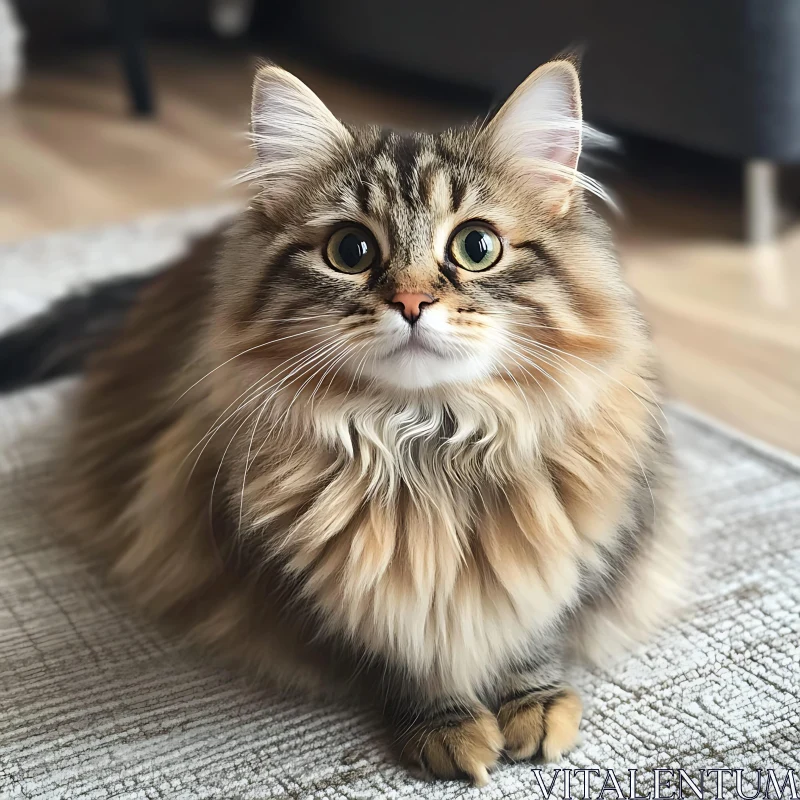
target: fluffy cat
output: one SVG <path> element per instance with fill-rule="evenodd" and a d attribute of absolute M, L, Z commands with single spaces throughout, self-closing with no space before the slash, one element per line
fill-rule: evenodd
<path fill-rule="evenodd" d="M 262 66 L 255 79 L 252 114 L 254 196 L 250 205 L 223 235 L 198 242 L 193 253 L 142 290 L 119 335 L 92 356 L 76 412 L 60 508 L 65 525 L 108 564 L 111 577 L 137 604 L 227 660 L 285 684 L 318 691 L 348 686 L 368 695 L 385 716 L 403 759 L 434 776 L 484 782 L 500 757 L 557 759 L 575 744 L 583 706 L 564 671 L 579 652 L 595 654 L 647 633 L 671 603 L 683 536 L 676 505 L 669 444 L 661 429 L 652 344 L 619 267 L 607 226 L 586 197 L 600 188 L 577 170 L 583 130 L 577 72 L 569 61 L 554 61 L 535 71 L 487 123 L 428 136 L 345 126 L 298 79 L 273 65 Z"/>

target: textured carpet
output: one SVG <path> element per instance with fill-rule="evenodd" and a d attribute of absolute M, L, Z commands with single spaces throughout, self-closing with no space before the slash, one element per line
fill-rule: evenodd
<path fill-rule="evenodd" d="M 359 798 L 542 797 L 531 764 L 502 765 L 487 788 L 478 791 L 460 783 L 428 784 L 411 778 L 391 759 L 379 727 L 367 711 L 335 704 L 321 705 L 275 695 L 206 664 L 197 654 L 187 653 L 128 612 L 57 539 L 57 522 L 44 518 L 37 498 L 51 467 L 52 447 L 72 385 L 70 381 L 0 399 L 0 798 Z M 670 418 L 697 523 L 694 598 L 684 617 L 646 647 L 610 670 L 579 671 L 574 678 L 588 702 L 580 746 L 560 767 L 628 770 L 681 767 L 693 775 L 711 767 L 745 768 L 743 788 L 752 794 L 752 769 L 773 767 L 780 774 L 800 765 L 800 471 L 792 460 L 740 440 L 686 412 L 672 411 Z M 223 212 L 200 210 L 121 227 L 55 236 L 0 248 L 0 328 L 40 307 L 67 287 L 105 274 L 147 270 L 178 252 L 189 234 L 215 221 Z M 581 778 L 575 778 L 573 796 L 581 797 Z"/>

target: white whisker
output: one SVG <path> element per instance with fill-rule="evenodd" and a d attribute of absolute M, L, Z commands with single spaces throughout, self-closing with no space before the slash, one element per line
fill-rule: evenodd
<path fill-rule="evenodd" d="M 612 426 L 619 436 L 628 447 L 637 463 L 647 486 L 651 497 L 652 506 L 653 510 L 653 519 L 655 524 L 656 519 L 656 515 L 657 511 L 653 492 L 639 453 L 634 443 L 627 437 L 623 433 L 619 427 L 607 416 L 605 416 L 605 420 Z M 568 374 L 564 368 L 552 363 L 550 364 L 560 369 L 566 374 Z M 549 378 L 561 386 L 557 380 L 552 376 L 548 375 Z M 569 362 L 565 362 L 568 366 L 572 366 L 577 369 L 574 365 L 570 365 Z M 596 433 L 596 429 L 592 422 L 592 426 Z M 650 413 L 648 408 L 644 408 Z M 538 357 L 542 357 L 540 353 Z M 531 344 L 537 344 L 536 342 Z M 561 388 L 564 389 L 563 385 Z M 562 361 L 565 359 L 561 359 Z M 662 431 L 663 434 L 663 428 Z"/>
<path fill-rule="evenodd" d="M 514 334 L 509 334 L 513 337 L 522 340 L 527 344 L 538 349 L 543 349 L 551 353 L 562 361 L 575 368 L 577 366 L 565 361 L 565 357 L 574 358 L 603 375 L 604 377 L 620 386 L 630 393 L 643 407 L 666 438 L 667 434 L 658 420 L 639 395 L 632 389 L 620 380 L 608 374 L 608 372 L 577 355 L 534 340 L 528 337 L 519 337 Z M 669 427 L 669 421 L 655 395 L 645 382 L 645 386 L 650 392 L 655 406 Z M 593 379 L 581 371 L 589 380 Z"/>
<path fill-rule="evenodd" d="M 284 340 L 292 339 L 328 328 L 335 327 L 335 323 L 305 331 L 299 332 L 253 346 L 242 351 L 231 357 L 214 368 L 207 373 L 201 378 L 196 381 L 190 386 L 174 401 L 173 405 L 181 400 L 187 393 L 212 374 L 232 361 L 248 353 Z"/>
<path fill-rule="evenodd" d="M 319 342 L 312 345 L 297 354 L 282 362 L 252 384 L 225 408 L 212 424 L 208 431 L 187 454 L 179 466 L 180 467 L 203 442 L 207 437 L 211 438 L 241 410 L 269 390 L 274 383 L 268 382 L 267 378 L 278 369 L 279 371 L 272 381 L 277 381 L 279 376 L 291 368 L 300 359 L 302 364 L 302 356 L 310 350 L 313 351 L 325 343 L 339 338 L 337 333 Z M 228 417 L 220 422 L 230 408 L 236 404 L 239 399 L 251 392 L 251 397 L 245 399 Z M 201 451 L 189 476 L 192 474 L 203 451 Z M 267 380 L 267 386 L 263 386 Z"/>

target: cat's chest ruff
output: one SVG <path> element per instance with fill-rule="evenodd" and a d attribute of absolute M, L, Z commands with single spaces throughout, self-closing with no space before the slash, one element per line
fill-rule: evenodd
<path fill-rule="evenodd" d="M 307 596 L 322 610 L 331 628 L 413 672 L 460 688 L 475 687 L 508 661 L 524 655 L 534 635 L 553 625 L 566 608 L 576 600 L 579 579 L 578 540 L 551 493 L 543 488 L 540 496 L 514 492 L 512 499 L 496 491 L 446 493 L 431 484 L 428 499 L 403 487 L 391 503 L 376 495 L 310 558 L 308 551 L 296 554 L 295 565 L 303 569 Z"/>
<path fill-rule="evenodd" d="M 411 671 L 466 691 L 484 682 L 506 662 L 525 655 L 534 635 L 552 626 L 578 595 L 580 542 L 547 475 L 529 465 L 524 474 L 497 476 L 499 453 L 486 452 L 491 442 L 465 442 L 460 452 L 423 442 L 407 444 L 401 452 L 388 446 L 378 448 L 363 440 L 308 509 L 295 521 L 284 541 L 292 552 L 288 563 L 295 574 L 302 574 L 305 596 L 323 612 L 330 628 Z"/>
<path fill-rule="evenodd" d="M 415 674 L 467 691 L 488 680 L 512 660 L 525 657 L 535 636 L 550 630 L 578 599 L 583 567 L 592 557 L 593 544 L 578 532 L 545 460 L 537 456 L 536 426 L 514 426 L 512 420 L 463 412 L 458 416 L 426 415 L 412 411 L 402 414 L 363 413 L 326 427 L 322 415 L 316 417 L 316 444 L 305 453 L 297 447 L 279 474 L 265 466 L 263 490 L 258 492 L 256 522 L 279 522 L 288 511 L 290 522 L 271 542 L 331 631 Z"/>

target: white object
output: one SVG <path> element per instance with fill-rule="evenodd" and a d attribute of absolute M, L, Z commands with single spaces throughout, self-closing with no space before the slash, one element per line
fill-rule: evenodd
<path fill-rule="evenodd" d="M 212 27 L 218 35 L 228 38 L 232 38 L 244 34 L 248 28 L 251 20 L 254 6 L 253 0 L 212 0 L 210 8 L 210 19 Z"/>
<path fill-rule="evenodd" d="M 23 30 L 14 10 L 11 0 L 0 0 L 0 96 L 5 96 L 14 93 L 20 84 L 23 65 L 23 51 L 24 35 Z"/>
<path fill-rule="evenodd" d="M 777 236 L 780 220 L 780 204 L 778 184 L 778 168 L 775 162 L 765 159 L 749 159 L 744 166 L 744 202 L 746 238 L 748 242 L 755 245 L 773 242 Z"/>

